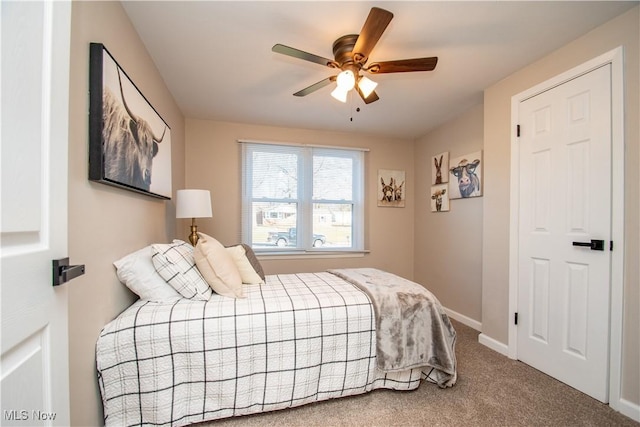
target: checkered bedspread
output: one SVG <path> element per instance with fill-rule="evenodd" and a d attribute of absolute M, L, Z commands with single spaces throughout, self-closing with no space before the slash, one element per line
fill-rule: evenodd
<path fill-rule="evenodd" d="M 332 274 L 326 272 L 267 276 L 266 285 L 246 285 L 246 299 L 233 299 L 215 295 L 208 301 L 181 300 L 169 303 L 137 302 L 104 327 L 96 346 L 98 379 L 103 401 L 106 426 L 143 426 L 170 425 L 179 426 L 202 421 L 298 406 L 315 401 L 363 393 L 376 388 L 416 389 L 423 378 L 433 382 L 428 370 L 415 369 L 391 374 L 380 372 L 376 366 L 376 339 L 374 309 L 367 295 L 355 286 Z"/>

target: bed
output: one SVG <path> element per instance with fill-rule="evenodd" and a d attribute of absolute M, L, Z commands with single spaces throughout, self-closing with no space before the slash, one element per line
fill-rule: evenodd
<path fill-rule="evenodd" d="M 233 298 L 212 293 L 208 299 L 162 298 L 157 301 L 142 297 L 103 328 L 96 345 L 97 374 L 107 426 L 184 425 L 205 421 L 287 408 L 323 400 L 364 393 L 376 389 L 413 390 L 425 381 L 447 388 L 456 383 L 455 331 L 436 298 L 424 287 L 387 272 L 374 269 L 344 269 L 312 273 L 266 275 L 262 284 L 243 284 L 244 298 Z"/>

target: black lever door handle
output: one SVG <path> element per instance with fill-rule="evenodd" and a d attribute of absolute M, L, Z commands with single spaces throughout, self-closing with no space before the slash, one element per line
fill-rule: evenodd
<path fill-rule="evenodd" d="M 53 260 L 52 264 L 53 276 L 53 286 L 57 286 L 67 282 L 72 279 L 85 274 L 85 265 L 69 265 L 69 258 L 62 258 L 64 259 Z"/>
<path fill-rule="evenodd" d="M 589 242 L 578 242 L 574 241 L 573 246 L 589 247 L 591 250 L 604 251 L 604 240 L 593 240 L 593 239 Z"/>

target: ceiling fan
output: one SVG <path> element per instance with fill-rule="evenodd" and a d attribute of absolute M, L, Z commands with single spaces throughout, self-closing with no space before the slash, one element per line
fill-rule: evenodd
<path fill-rule="evenodd" d="M 373 6 L 359 34 L 351 34 L 340 37 L 333 44 L 334 59 L 329 59 L 281 44 L 274 45 L 271 51 L 341 70 L 339 74 L 326 78 L 295 93 L 294 96 L 305 96 L 336 81 L 337 86 L 332 93 L 333 97 L 341 101 L 346 102 L 348 92 L 354 87 L 366 104 L 376 101 L 380 99 L 374 90 L 377 84 L 360 73 L 365 72 L 373 74 L 423 71 L 432 71 L 436 66 L 438 58 L 432 57 L 376 62 L 367 65 L 368 57 L 393 17 L 393 13 Z"/>

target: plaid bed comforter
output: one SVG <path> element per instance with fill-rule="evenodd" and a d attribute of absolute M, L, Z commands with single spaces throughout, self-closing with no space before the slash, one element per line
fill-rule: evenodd
<path fill-rule="evenodd" d="M 202 421 L 298 406 L 311 402 L 367 392 L 375 388 L 416 389 L 423 378 L 434 383 L 431 371 L 418 369 L 386 374 L 376 368 L 376 339 L 374 309 L 367 295 L 357 287 L 329 272 L 267 276 L 266 285 L 246 285 L 246 299 L 233 299 L 215 295 L 208 301 L 181 300 L 169 303 L 138 301 L 103 328 L 96 346 L 98 379 L 103 401 L 105 424 L 109 426 L 128 426 L 185 425 Z"/>

